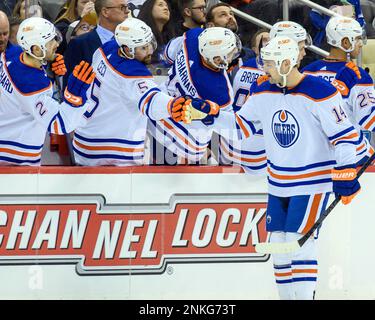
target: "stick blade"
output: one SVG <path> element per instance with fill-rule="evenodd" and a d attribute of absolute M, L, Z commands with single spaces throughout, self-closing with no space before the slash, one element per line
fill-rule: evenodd
<path fill-rule="evenodd" d="M 297 251 L 300 247 L 298 241 L 292 241 L 294 242 L 279 243 L 265 242 L 256 244 L 255 249 L 257 253 L 272 254 L 280 254 L 291 253 Z"/>

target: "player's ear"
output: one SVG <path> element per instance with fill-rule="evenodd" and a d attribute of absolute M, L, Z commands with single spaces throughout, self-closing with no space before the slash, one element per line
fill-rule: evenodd
<path fill-rule="evenodd" d="M 348 38 L 346 37 L 344 38 L 343 38 L 341 42 L 341 46 L 346 49 L 349 49 L 351 46 L 351 44 Z"/>
<path fill-rule="evenodd" d="M 210 28 L 215 26 L 213 22 L 207 22 L 206 24 L 206 28 Z"/>
<path fill-rule="evenodd" d="M 33 47 L 32 45 L 31 52 L 37 57 L 42 57 L 43 55 L 43 53 L 40 47 L 35 45 Z"/>

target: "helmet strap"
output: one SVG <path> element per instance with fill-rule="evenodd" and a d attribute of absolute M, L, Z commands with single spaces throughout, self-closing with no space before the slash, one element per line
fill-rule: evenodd
<path fill-rule="evenodd" d="M 135 52 L 134 48 L 130 48 L 126 46 L 121 46 L 120 49 L 121 52 L 123 56 L 124 56 L 128 59 L 134 59 L 135 57 Z M 124 50 L 124 47 L 128 49 L 129 50 Z M 129 53 L 125 52 L 128 51 L 129 51 Z"/>

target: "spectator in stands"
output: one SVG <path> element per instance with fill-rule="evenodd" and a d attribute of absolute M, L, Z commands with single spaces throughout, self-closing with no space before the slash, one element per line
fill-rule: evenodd
<path fill-rule="evenodd" d="M 25 0 L 18 0 L 15 6 L 13 11 L 12 16 L 16 16 L 23 20 L 26 18 L 26 11 L 25 4 Z"/>
<path fill-rule="evenodd" d="M 179 36 L 185 32 L 189 30 L 194 28 L 201 27 L 205 24 L 206 20 L 206 0 L 180 0 L 179 3 L 179 9 L 180 13 L 183 18 L 181 22 L 177 27 L 176 35 Z"/>
<path fill-rule="evenodd" d="M 162 59 L 161 57 L 165 46 L 175 35 L 174 27 L 175 27 L 171 20 L 170 9 L 169 3 L 165 0 L 146 0 L 143 5 L 139 13 L 138 18 L 146 23 L 152 30 L 157 42 L 158 47 L 153 54 L 151 63 L 154 64 L 160 63 Z"/>
<path fill-rule="evenodd" d="M 218 3 L 212 6 L 211 6 L 207 13 L 206 18 L 206 27 L 223 27 L 229 29 L 238 35 L 238 25 L 232 9 L 230 5 L 226 3 Z M 255 53 L 250 49 L 244 46 L 243 46 L 239 57 L 233 60 L 227 71 L 230 75 L 232 81 L 238 69 L 242 64 L 242 62 L 254 57 Z"/>
<path fill-rule="evenodd" d="M 16 0 L 2 0 L 0 3 L 0 11 L 3 11 L 7 16 L 11 16 L 15 5 L 16 4 Z"/>
<path fill-rule="evenodd" d="M 66 33 L 66 36 L 65 36 L 67 44 L 69 44 L 70 40 L 71 40 L 83 34 L 87 33 L 91 31 L 96 27 L 92 25 L 91 25 L 82 19 L 80 20 L 74 21 L 74 22 L 70 24 Z"/>
<path fill-rule="evenodd" d="M 17 43 L 17 34 L 19 26 L 20 25 L 22 21 L 19 17 L 11 16 L 9 19 L 10 29 L 9 42 L 14 45 L 18 44 Z"/>
<path fill-rule="evenodd" d="M 95 0 L 95 10 L 98 17 L 98 24 L 97 28 L 90 32 L 77 37 L 71 40 L 65 52 L 65 63 L 68 71 L 64 79 L 64 88 L 67 82 L 68 76 L 73 70 L 74 66 L 78 64 L 82 60 L 91 63 L 93 54 L 101 45 L 112 39 L 116 26 L 127 18 L 129 13 L 127 2 L 126 0 Z"/>
<path fill-rule="evenodd" d="M 95 10 L 95 0 L 89 1 L 91 0 L 71 0 L 67 6 L 65 11 L 60 17 L 56 19 L 55 24 L 56 28 L 62 33 L 63 40 L 58 49 L 58 52 L 63 54 L 66 49 L 67 44 L 66 39 L 66 34 L 68 30 L 69 25 L 75 21 L 80 20 L 85 20 L 88 24 L 96 26 L 97 22 L 97 16 Z"/>
<path fill-rule="evenodd" d="M 9 22 L 6 13 L 2 11 L 0 11 L 0 53 L 4 52 L 7 48 L 8 47 L 9 33 Z"/>

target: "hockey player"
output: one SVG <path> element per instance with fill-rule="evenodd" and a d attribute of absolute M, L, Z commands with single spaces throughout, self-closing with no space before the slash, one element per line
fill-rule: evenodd
<path fill-rule="evenodd" d="M 320 78 L 301 74 L 297 69 L 299 51 L 297 43 L 288 37 L 280 36 L 271 40 L 267 46 L 261 49 L 261 56 L 264 62 L 264 71 L 271 79 L 262 83 L 235 116 L 222 110 L 214 118 L 216 128 L 230 128 L 238 131 L 239 139 L 249 136 L 258 128 L 263 129 L 268 167 L 268 184 L 269 194 L 266 221 L 266 227 L 272 242 L 287 242 L 296 240 L 305 234 L 325 209 L 330 192 L 334 192 L 342 196 L 342 202 L 347 205 L 361 188 L 356 177 L 355 161 L 356 148 L 353 143 L 358 137 L 358 133 L 349 120 L 343 108 L 342 98 L 336 88 Z M 312 237 L 294 254 L 278 254 L 273 256 L 275 277 L 281 299 L 313 299 L 317 278 L 317 261 L 316 240 Z M 186 114 L 189 120 L 204 118 L 213 108 L 206 103 L 200 104 L 197 99 L 191 104 L 196 107 Z"/>
<path fill-rule="evenodd" d="M 318 76 L 330 82 L 337 87 L 342 94 L 345 102 L 344 107 L 346 113 L 353 124 L 359 130 L 375 131 L 375 93 L 373 80 L 369 74 L 361 68 L 356 66 L 352 62 L 348 63 L 349 60 L 357 58 L 363 45 L 362 33 L 362 29 L 359 23 L 355 20 L 350 18 L 336 17 L 332 17 L 329 21 L 326 27 L 327 42 L 331 47 L 329 56 L 321 60 L 319 60 L 305 67 L 302 72 L 309 75 Z M 357 160 L 362 162 L 373 153 L 373 149 L 361 131 L 357 146 Z"/>
<path fill-rule="evenodd" d="M 153 76 L 145 65 L 150 63 L 152 54 L 156 47 L 156 42 L 151 29 L 142 21 L 135 18 L 130 18 L 118 25 L 115 31 L 115 39 L 108 42 L 96 51 L 93 57 L 93 66 L 96 71 L 96 77 L 89 91 L 91 95 L 88 102 L 88 110 L 84 113 L 85 120 L 75 131 L 73 142 L 73 147 L 75 159 L 78 164 L 91 166 L 100 165 L 115 165 L 119 166 L 144 164 L 144 147 L 147 123 L 148 118 L 156 120 L 172 117 L 176 120 L 180 114 L 174 112 L 185 102 L 185 98 L 173 98 L 161 92 L 153 80 Z"/>
<path fill-rule="evenodd" d="M 19 54 L 7 57 L 7 51 L 2 53 L 0 63 L 0 165 L 40 165 L 41 153 L 47 131 L 58 134 L 64 134 L 73 130 L 81 118 L 84 111 L 83 106 L 86 100 L 86 92 L 95 76 L 90 66 L 82 61 L 80 65 L 76 67 L 70 78 L 64 94 L 64 101 L 60 104 L 52 98 L 52 83 L 47 77 L 44 67 L 49 61 L 54 61 L 56 50 L 58 46 L 57 35 L 54 25 L 45 19 L 37 17 L 33 17 L 22 21 L 17 34 L 17 41 L 23 51 Z M 57 63 L 55 71 L 62 72 L 63 67 Z"/>
<path fill-rule="evenodd" d="M 241 48 L 240 39 L 229 29 L 218 27 L 205 29 L 197 28 L 190 30 L 184 34 L 183 49 L 178 53 L 173 66 L 169 72 L 169 77 L 165 85 L 168 94 L 175 96 L 190 96 L 213 101 L 221 108 L 231 108 L 233 101 L 233 91 L 226 70 L 231 61 L 237 56 Z M 213 129 L 208 118 L 204 123 L 196 122 L 190 125 L 182 123 L 175 123 L 171 118 L 160 121 L 150 121 L 150 128 L 151 134 L 159 143 L 155 152 L 158 164 L 162 163 L 172 165 L 177 164 L 206 164 L 209 156 L 208 147 L 212 137 Z M 160 151 L 160 145 L 166 147 Z"/>
<path fill-rule="evenodd" d="M 260 131 L 250 138 L 240 141 L 228 141 L 224 138 L 220 136 L 219 156 L 220 164 L 228 164 L 235 163 L 240 165 L 247 173 L 260 174 L 265 174 L 266 162 L 264 151 L 264 141 Z M 251 86 L 257 79 L 259 84 L 266 79 L 262 66 L 262 62 L 259 56 L 260 51 L 256 57 L 245 62 L 236 75 L 233 83 L 234 97 L 233 109 L 235 113 L 242 107 L 249 95 Z M 299 48 L 298 67 L 305 54 L 306 56 L 305 48 L 311 44 L 311 39 L 304 28 L 295 22 L 287 21 L 281 21 L 274 24 L 271 29 L 268 38 L 266 33 L 263 38 L 267 41 L 261 45 L 262 48 L 272 38 L 282 35 L 290 37 L 298 43 Z"/>

